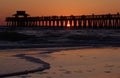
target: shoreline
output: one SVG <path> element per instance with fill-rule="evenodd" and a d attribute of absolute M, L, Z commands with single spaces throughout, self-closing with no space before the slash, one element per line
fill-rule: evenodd
<path fill-rule="evenodd" d="M 72 78 L 81 78 L 79 77 L 86 78 L 102 78 L 100 77 L 107 78 L 120 78 L 117 76 L 120 76 L 119 73 L 120 67 L 119 58 L 120 60 L 119 53 L 120 49 L 119 47 L 117 48 L 98 48 L 84 49 L 68 50 L 63 50 L 54 52 L 47 55 L 48 57 L 49 58 L 43 57 L 42 57 L 42 59 L 45 59 L 45 61 L 50 63 L 51 64 L 51 68 L 49 70 L 45 70 L 42 74 L 42 71 L 41 74 L 37 73 L 32 73 L 25 76 L 28 76 L 34 78 L 38 77 L 39 78 L 46 78 L 46 75 L 49 78 L 67 78 L 65 77 Z M 42 55 L 32 55 L 35 57 L 41 58 L 41 57 L 40 56 Z M 45 72 L 46 74 L 43 73 Z M 110 76 L 113 75 L 112 77 Z"/>
<path fill-rule="evenodd" d="M 32 73 L 39 72 L 37 71 L 42 71 L 46 69 L 50 69 L 50 64 L 45 62 L 40 59 L 35 58 L 30 56 L 28 56 L 25 54 L 17 54 L 19 55 L 14 55 L 9 57 L 15 57 L 19 59 L 23 59 L 27 61 L 28 62 L 34 63 L 35 65 L 35 63 L 39 65 L 40 64 L 41 65 L 42 63 L 42 66 L 37 66 L 37 69 L 35 66 L 34 68 L 25 70 L 23 68 L 23 71 L 15 72 L 10 71 L 13 73 L 10 73 L 0 74 L 0 77 L 8 77 L 22 75 Z M 9 64 L 9 63 L 8 62 L 8 64 Z M 18 65 L 18 67 L 19 67 L 19 66 Z M 0 68 L 1 68 L 1 67 L 0 66 Z M 13 68 L 14 68 L 14 67 L 13 66 Z"/>
<path fill-rule="evenodd" d="M 62 45 L 64 44 L 58 45 L 50 45 L 52 44 L 48 45 L 41 45 L 37 44 L 39 45 L 25 45 L 19 46 L 20 45 L 15 46 L 17 45 L 12 46 L 14 45 L 8 46 L 0 46 L 0 50 L 13 49 L 28 49 L 41 48 L 64 48 L 62 47 L 67 48 L 69 47 L 74 48 L 74 47 L 81 48 L 81 47 L 84 48 L 103 48 L 116 47 L 120 47 L 120 45 L 116 45 L 115 43 L 115 45 L 111 45 L 99 44 L 83 45 L 85 44 L 73 45 L 75 46 L 71 45 Z M 119 44 L 119 43 L 118 42 L 118 44 Z"/>
<path fill-rule="evenodd" d="M 71 48 L 70 46 L 69 48 L 63 47 L 64 48 L 59 49 L 61 48 L 57 49 L 59 48 L 43 48 L 45 49 L 41 48 L 42 49 L 44 50 L 42 51 L 47 51 L 45 52 L 37 52 L 31 56 L 28 56 L 33 54 L 28 54 L 30 53 L 29 52 L 24 54 L 25 53 L 19 53 L 15 55 L 11 56 L 14 57 L 16 57 L 20 59 L 24 59 L 30 62 L 38 63 L 43 64 L 43 67 L 40 67 L 36 69 L 30 70 L 19 72 L 12 73 L 6 74 L 4 74 L 0 75 L 0 77 L 8 77 L 22 75 L 26 75 L 32 73 L 30 74 L 34 73 L 33 74 L 40 71 L 42 72 L 43 70 L 50 69 L 50 67 L 51 63 L 50 65 L 48 61 L 48 63 L 43 61 L 39 58 L 37 57 L 38 58 L 34 57 L 33 58 L 34 55 L 41 54 L 39 55 L 44 54 L 49 54 L 50 52 L 50 54 L 54 53 L 58 52 L 57 53 L 61 51 L 77 50 L 81 50 L 92 49 L 113 49 L 120 48 L 120 47 L 111 47 L 113 48 L 109 47 L 98 47 L 100 48 L 91 47 L 87 48 L 89 47 L 84 48 L 86 47 L 83 48 L 79 47 L 75 48 L 77 47 L 72 48 L 74 47 Z M 36 49 L 38 48 L 33 48 Z M 12 50 L 14 49 L 9 49 Z M 39 47 L 38 50 L 39 51 Z M 17 52 L 17 49 L 16 50 Z"/>
<path fill-rule="evenodd" d="M 31 73 L 36 73 L 34 72 L 42 71 L 46 69 L 47 69 L 51 68 L 48 66 L 49 67 L 41 68 L 41 67 L 37 69 L 25 71 L 12 73 L 6 74 L 4 74 L 0 75 L 0 77 L 9 77 L 14 76 L 23 75 Z"/>

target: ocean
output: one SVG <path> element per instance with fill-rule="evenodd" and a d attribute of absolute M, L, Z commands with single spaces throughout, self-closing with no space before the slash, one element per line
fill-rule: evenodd
<path fill-rule="evenodd" d="M 115 47 L 120 46 L 120 30 L 114 29 L 113 30 L 111 29 L 80 29 L 76 30 L 78 29 L 72 30 L 68 29 L 52 30 L 54 29 L 39 30 L 25 29 L 21 29 L 19 30 L 0 30 L 0 47 L 1 49 L 14 48 L 36 48 L 53 47 L 75 47 L 80 46 L 87 47 L 85 46 L 92 47 Z"/>

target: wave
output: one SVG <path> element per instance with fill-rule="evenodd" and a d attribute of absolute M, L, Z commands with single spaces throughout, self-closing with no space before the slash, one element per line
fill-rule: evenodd
<path fill-rule="evenodd" d="M 35 48 L 52 47 L 67 47 L 72 46 L 70 47 L 79 46 L 101 46 L 99 47 L 106 46 L 114 46 L 112 47 L 116 46 L 119 47 L 120 45 L 120 30 L 16 30 L 14 31 L 0 32 L 0 44 L 1 42 L 0 47 L 1 49 L 8 48 L 33 48 L 37 47 Z"/>

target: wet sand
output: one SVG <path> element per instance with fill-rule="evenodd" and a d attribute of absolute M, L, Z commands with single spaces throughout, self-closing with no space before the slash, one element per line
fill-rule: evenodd
<path fill-rule="evenodd" d="M 49 69 L 50 67 L 49 63 L 47 63 L 39 59 L 29 56 L 30 55 L 35 53 L 39 50 L 36 50 L 33 52 L 29 50 L 25 49 L 27 50 L 23 49 L 24 50 L 20 49 L 16 49 L 14 50 L 1 50 L 0 55 L 0 78 L 7 77 L 11 76 L 11 77 L 13 76 L 22 75 L 30 73 L 35 73 L 33 72 L 41 71 L 45 69 Z"/>
<path fill-rule="evenodd" d="M 28 50 L 28 52 L 25 52 L 25 54 L 30 57 L 39 59 L 45 62 L 50 64 L 50 69 L 46 69 L 46 70 L 33 73 L 30 73 L 23 75 L 14 76 L 10 77 L 5 77 L 8 78 L 120 78 L 120 59 L 120 50 L 119 46 L 118 48 L 113 47 L 115 48 L 99 48 L 77 49 L 69 50 L 71 49 L 64 50 L 66 49 L 47 49 L 46 52 L 44 48 L 44 50 L 35 50 L 35 48 L 32 52 L 32 50 Z M 24 52 L 22 53 L 23 55 L 24 53 Z"/>
<path fill-rule="evenodd" d="M 40 58 L 49 63 L 50 63 L 51 67 L 49 70 L 45 70 L 45 71 L 27 75 L 31 78 L 120 78 L 120 48 L 94 48 L 92 49 L 85 49 L 69 50 L 64 50 L 57 52 L 52 53 L 47 55 L 46 54 L 42 55 L 36 55 L 32 56 L 35 57 Z"/>

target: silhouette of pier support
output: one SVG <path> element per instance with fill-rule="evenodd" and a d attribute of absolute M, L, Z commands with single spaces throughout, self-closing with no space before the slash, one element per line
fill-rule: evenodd
<path fill-rule="evenodd" d="M 70 15 L 72 16 L 50 16 L 34 17 L 30 17 L 27 13 L 26 15 L 25 11 L 17 11 L 17 13 L 13 15 L 15 17 L 8 17 L 6 18 L 7 26 L 14 27 L 37 27 L 35 26 L 40 27 L 56 27 L 63 28 L 67 27 L 67 26 L 69 22 L 70 28 L 120 28 L 120 15 L 119 13 L 115 14 L 109 14 L 97 15 L 93 15 L 95 14 L 89 15 L 76 16 Z"/>

